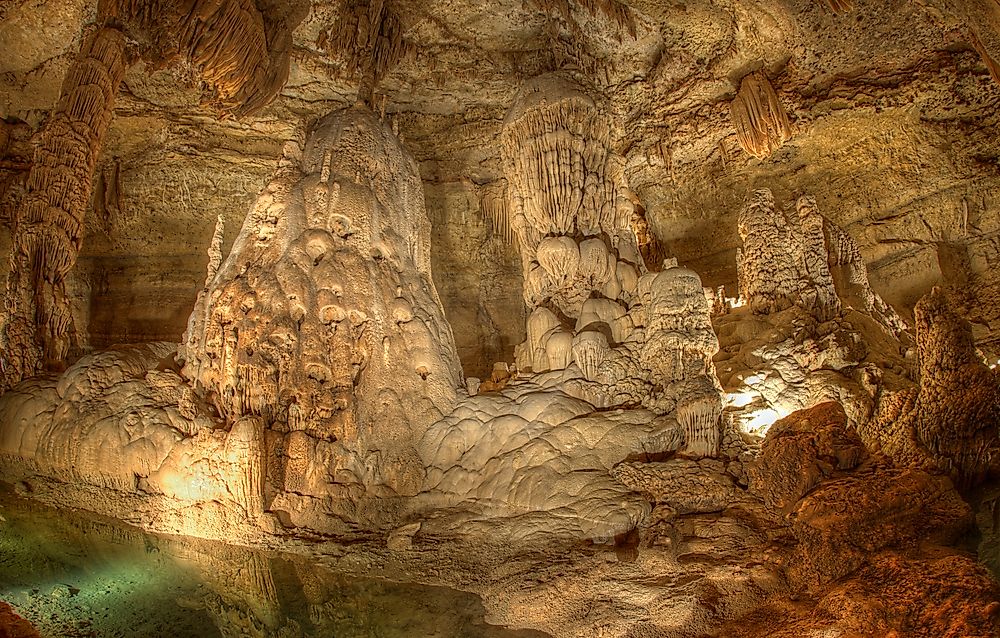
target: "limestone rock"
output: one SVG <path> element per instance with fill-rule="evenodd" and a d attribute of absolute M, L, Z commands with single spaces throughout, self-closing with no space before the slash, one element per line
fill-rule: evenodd
<path fill-rule="evenodd" d="M 201 391 L 214 396 L 223 415 L 231 422 L 249 415 L 263 418 L 268 428 L 281 432 L 303 431 L 311 437 L 351 447 L 328 453 L 353 459 L 337 462 L 363 468 L 371 451 L 404 450 L 432 422 L 450 409 L 461 381 L 453 339 L 431 279 L 429 229 L 415 167 L 388 127 L 360 106 L 325 117 L 310 135 L 298 164 L 282 168 L 249 215 L 231 252 L 194 307 L 183 351 L 184 372 Z M 381 171 L 360 181 L 358 174 L 372 161 Z M 357 468 L 354 480 L 376 480 Z M 386 467 L 381 479 L 394 481 L 393 472 Z"/>
<path fill-rule="evenodd" d="M 971 525 L 971 511 L 946 477 L 936 476 L 917 470 L 876 467 L 849 476 L 824 482 L 800 501 L 791 515 L 802 561 L 797 570 L 796 578 L 807 584 L 824 584 L 850 573 L 876 552 L 888 547 L 898 547 L 926 539 L 945 545 L 952 543 Z"/>

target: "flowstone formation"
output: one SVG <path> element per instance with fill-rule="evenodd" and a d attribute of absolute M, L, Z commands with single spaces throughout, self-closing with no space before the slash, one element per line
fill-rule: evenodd
<path fill-rule="evenodd" d="M 427 469 L 422 493 L 414 500 L 409 516 L 426 533 L 455 533 L 501 526 L 504 537 L 522 541 L 534 538 L 587 538 L 605 541 L 630 533 L 648 517 L 653 501 L 634 492 L 645 479 L 662 486 L 681 479 L 674 501 L 682 511 L 703 511 L 697 492 L 700 459 L 719 455 L 723 444 L 720 393 L 711 360 L 719 345 L 711 326 L 711 307 L 697 274 L 668 260 L 662 272 L 647 273 L 631 226 L 635 211 L 621 179 L 620 158 L 613 152 L 611 119 L 597 98 L 563 75 L 546 75 L 529 81 L 507 114 L 501 138 L 507 195 L 505 203 L 491 202 L 494 220 L 518 239 L 525 275 L 524 300 L 528 308 L 527 340 L 516 349 L 516 374 L 509 378 L 506 363 L 487 383 L 470 382 L 470 397 L 423 435 L 418 448 Z M 644 461 L 676 457 L 684 461 L 654 465 Z M 740 456 L 738 444 L 727 448 L 726 460 Z M 725 462 L 715 461 L 714 474 L 725 472 Z M 687 510 L 679 501 L 696 504 Z"/>
<path fill-rule="evenodd" d="M 310 134 L 300 158 L 288 158 L 249 215 L 231 251 L 197 301 L 179 357 L 184 361 L 184 373 L 230 423 L 247 416 L 262 417 L 268 430 L 269 488 L 291 500 L 319 498 L 341 491 L 344 498 L 367 492 L 413 496 L 423 472 L 413 449 L 415 438 L 452 408 L 462 378 L 453 339 L 430 275 L 430 229 L 416 166 L 389 128 L 360 104 L 324 118 Z M 309 503 L 290 503 L 283 506 L 297 512 Z"/>
<path fill-rule="evenodd" d="M 264 474 L 263 423 L 251 417 L 224 427 L 179 375 L 173 360 L 176 345 L 160 343 L 123 347 L 84 357 L 57 379 L 42 377 L 25 381 L 0 397 L 0 463 L 8 481 L 49 477 L 62 486 L 52 497 L 53 502 L 87 509 L 173 533 L 224 537 L 239 528 L 258 525 L 263 511 L 263 482 Z"/>
<path fill-rule="evenodd" d="M 226 259 L 221 256 L 224 229 L 220 222 L 209 248 L 209 273 L 175 360 L 167 348 L 143 355 L 121 375 L 115 352 L 82 361 L 50 391 L 18 389 L 3 398 L 5 464 L 17 476 L 69 477 L 83 485 L 116 491 L 120 498 L 100 499 L 97 507 L 117 516 L 159 508 L 170 512 L 145 523 L 160 530 L 243 538 L 281 527 L 331 532 L 349 525 L 394 529 L 391 544 L 403 547 L 417 530 L 467 534 L 471 517 L 485 530 L 503 527 L 510 538 L 615 538 L 636 529 L 651 510 L 650 500 L 634 493 L 644 480 L 664 486 L 680 475 L 696 492 L 699 459 L 720 454 L 735 460 L 743 448 L 723 439 L 720 395 L 710 359 L 718 347 L 710 322 L 710 305 L 696 273 L 668 262 L 661 273 L 646 273 L 630 225 L 634 211 L 619 187 L 606 118 L 583 94 L 547 80 L 511 116 L 511 129 L 528 131 L 517 165 L 549 175 L 538 191 L 512 171 L 512 220 L 529 268 L 547 268 L 528 327 L 531 361 L 522 361 L 523 373 L 500 370 L 483 391 L 454 406 L 461 376 L 453 340 L 430 276 L 429 229 L 416 165 L 387 125 L 360 104 L 320 120 L 302 147 L 290 142 L 276 174 L 247 217 Z M 64 423 L 62 417 L 100 400 L 123 408 L 101 416 L 102 434 L 80 447 L 88 422 Z M 670 498 L 679 511 L 700 511 L 707 506 L 691 495 Z M 648 467 L 643 460 L 677 456 L 688 461 Z M 572 263 L 555 260 L 552 244 L 563 246 Z M 106 461 L 116 469 L 106 478 L 99 469 Z M 725 478 L 725 461 L 710 471 Z M 152 391 L 165 384 L 173 389 L 166 395 Z M 216 487 L 186 490 L 188 484 Z"/>
<path fill-rule="evenodd" d="M 759 431 L 792 412 L 832 399 L 843 404 L 852 423 L 867 422 L 881 386 L 897 389 L 905 386 L 913 376 L 912 359 L 907 357 L 912 341 L 900 316 L 872 290 L 859 249 L 851 237 L 819 213 L 813 198 L 801 197 L 792 211 L 779 209 L 769 189 L 754 191 L 740 212 L 738 229 L 744 245 L 736 255 L 741 304 L 721 306 L 714 322 L 723 348 L 715 360 L 727 398 L 728 410 L 745 431 Z"/>
<path fill-rule="evenodd" d="M 588 383 L 591 400 L 599 406 L 642 405 L 661 415 L 676 410 L 690 432 L 690 448 L 711 456 L 718 445 L 719 393 L 711 361 L 718 344 L 709 322 L 709 309 L 698 274 L 669 263 L 663 273 L 648 273 L 632 227 L 635 210 L 622 179 L 622 159 L 612 150 L 612 125 L 605 106 L 580 84 L 561 75 L 546 75 L 528 82 L 507 114 L 501 138 L 503 165 L 508 185 L 508 221 L 520 247 L 524 274 L 524 299 L 529 311 L 526 341 L 515 351 L 518 369 L 541 372 L 576 369 Z"/>

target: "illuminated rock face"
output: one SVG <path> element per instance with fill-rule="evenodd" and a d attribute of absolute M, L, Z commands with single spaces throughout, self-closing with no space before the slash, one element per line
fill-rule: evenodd
<path fill-rule="evenodd" d="M 777 204 L 770 190 L 762 189 L 751 194 L 739 215 L 739 233 L 744 245 L 736 257 L 742 306 L 722 313 L 714 318 L 722 349 L 715 362 L 734 418 L 746 431 L 763 432 L 777 420 L 793 412 L 831 399 L 843 404 L 852 423 L 866 423 L 874 408 L 879 386 L 895 388 L 907 385 L 915 373 L 906 353 L 912 342 L 902 318 L 871 289 L 864 262 L 853 238 L 820 214 L 812 197 L 800 197 L 792 212 Z"/>
<path fill-rule="evenodd" d="M 453 339 L 431 279 L 428 224 L 417 167 L 389 129 L 367 109 L 359 106 L 327 116 L 310 134 L 301 157 L 288 158 L 248 216 L 231 252 L 199 296 L 180 354 L 185 374 L 231 423 L 248 416 L 261 417 L 275 437 L 283 478 L 272 477 L 273 487 L 312 494 L 327 483 L 386 485 L 389 492 L 413 491 L 418 468 L 404 461 L 413 438 L 451 409 L 461 377 Z M 320 458 L 333 462 L 329 477 L 323 468 L 312 466 Z M 316 473 L 315 482 L 303 477 Z"/>

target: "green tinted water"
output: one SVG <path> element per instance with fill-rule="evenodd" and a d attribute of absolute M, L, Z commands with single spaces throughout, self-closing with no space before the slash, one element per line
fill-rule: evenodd
<path fill-rule="evenodd" d="M 37 627 L 44 637 L 252 637 L 420 638 L 525 638 L 543 634 L 507 630 L 485 624 L 482 601 L 474 595 L 445 588 L 392 583 L 374 578 L 349 577 L 317 567 L 304 558 L 195 540 L 160 537 L 82 513 L 58 511 L 0 494 L 0 596 Z"/>

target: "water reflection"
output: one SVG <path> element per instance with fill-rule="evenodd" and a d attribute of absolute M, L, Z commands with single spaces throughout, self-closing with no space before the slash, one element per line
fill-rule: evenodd
<path fill-rule="evenodd" d="M 302 557 L 244 549 L 200 540 L 158 537 L 83 513 L 57 511 L 0 492 L 0 598 L 9 602 L 46 636 L 87 637 L 256 637 L 295 638 L 314 636 L 345 638 L 458 637 L 519 638 L 543 636 L 537 632 L 512 631 L 485 624 L 481 600 L 475 595 L 439 587 L 398 584 L 379 580 L 345 576 L 317 567 Z"/>

